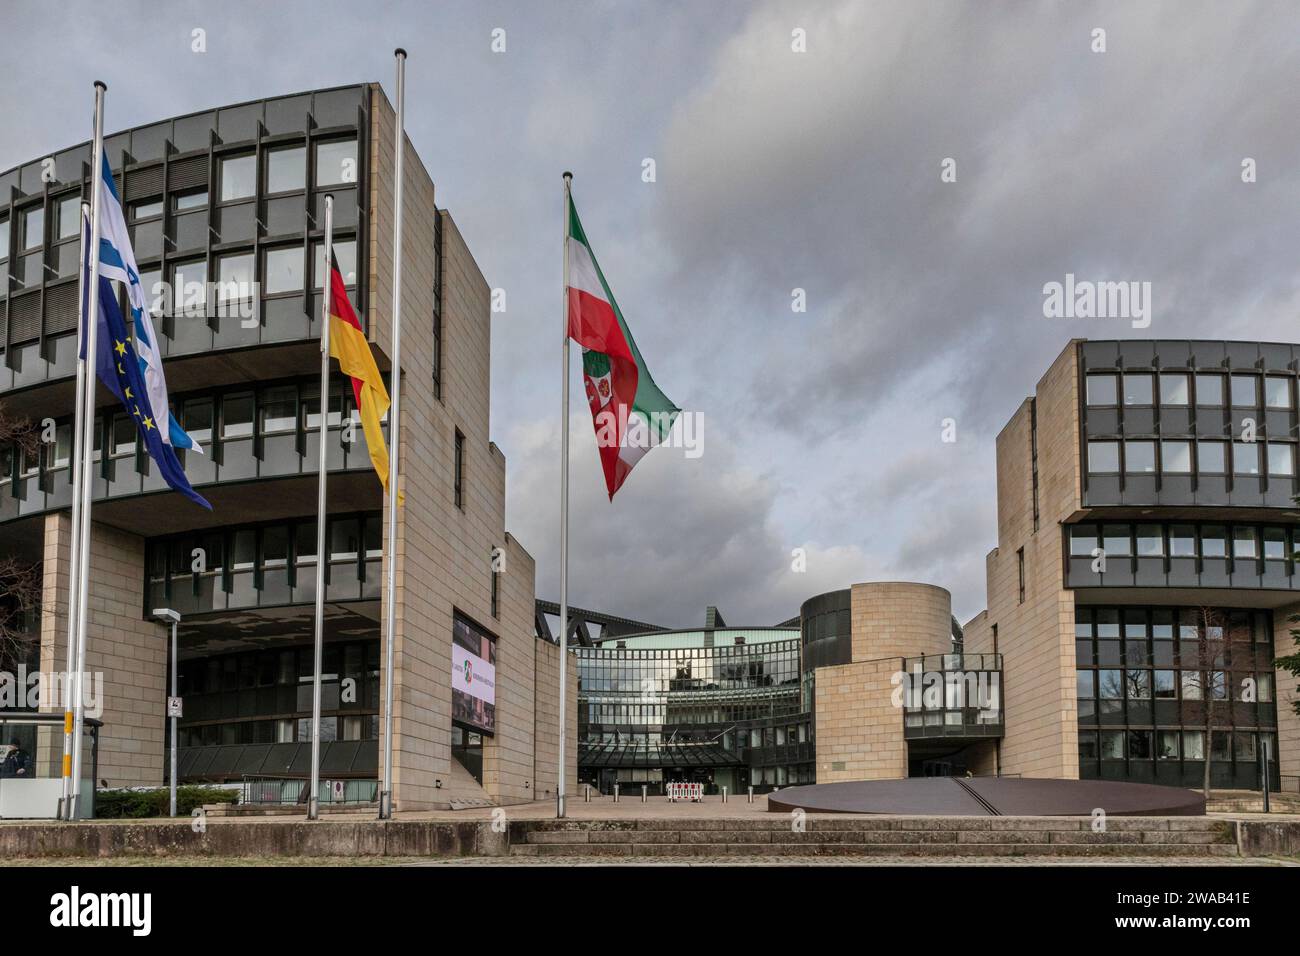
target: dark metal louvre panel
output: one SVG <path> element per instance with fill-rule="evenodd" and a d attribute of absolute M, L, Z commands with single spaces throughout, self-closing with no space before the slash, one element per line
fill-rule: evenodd
<path fill-rule="evenodd" d="M 16 345 L 39 338 L 41 321 L 40 314 L 40 293 L 34 292 L 12 299 L 10 316 L 11 328 L 10 341 Z"/>
<path fill-rule="evenodd" d="M 156 164 L 151 166 L 129 172 L 127 175 L 126 200 L 133 200 L 160 195 L 163 191 L 163 164 Z"/>
<path fill-rule="evenodd" d="M 188 189 L 208 185 L 208 162 L 206 156 L 196 156 L 188 159 L 180 160 L 170 164 L 168 174 L 168 190 Z"/>
<path fill-rule="evenodd" d="M 45 329 L 47 335 L 75 330 L 77 321 L 77 291 L 78 287 L 76 283 L 68 283 L 46 288 L 46 312 Z"/>

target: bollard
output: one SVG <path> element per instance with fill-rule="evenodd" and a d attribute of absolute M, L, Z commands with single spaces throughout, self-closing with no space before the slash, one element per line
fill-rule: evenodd
<path fill-rule="evenodd" d="M 590 802 L 591 798 L 590 791 L 590 785 L 586 784 L 584 787 L 584 802 Z"/>
<path fill-rule="evenodd" d="M 619 794 L 620 788 L 618 783 L 614 783 L 613 799 L 616 804 L 619 800 Z"/>
<path fill-rule="evenodd" d="M 641 791 L 641 803 L 647 803 L 647 789 L 645 784 L 642 784 Z"/>
<path fill-rule="evenodd" d="M 753 787 L 751 784 L 748 788 L 748 803 L 753 803 Z"/>
<path fill-rule="evenodd" d="M 1259 748 L 1258 759 L 1263 801 L 1262 811 L 1266 814 L 1270 812 L 1269 776 L 1268 771 L 1269 748 L 1267 742 L 1262 742 Z"/>
<path fill-rule="evenodd" d="M 721 791 L 722 799 L 722 803 L 726 803 L 728 798 L 727 787 L 724 786 Z"/>

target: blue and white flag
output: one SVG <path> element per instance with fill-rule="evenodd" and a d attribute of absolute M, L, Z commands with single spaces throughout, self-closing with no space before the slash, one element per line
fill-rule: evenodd
<path fill-rule="evenodd" d="M 99 278 L 99 294 L 95 364 L 97 377 L 122 403 L 123 407 L 134 418 L 141 440 L 168 486 L 210 511 L 211 504 L 193 489 L 175 452 L 176 443 L 167 441 L 167 430 L 158 426 L 159 419 L 149 402 L 145 362 L 136 351 L 136 339 L 127 327 L 112 282 L 101 274 Z M 90 283 L 90 259 L 83 261 L 83 296 L 80 312 L 83 317 L 87 314 Z M 89 240 L 89 224 L 83 216 L 83 236 Z M 172 420 L 173 438 L 176 431 L 185 434 Z M 84 324 L 81 335 L 83 351 L 86 338 Z M 164 410 L 170 419 L 168 407 L 164 405 Z"/>
<path fill-rule="evenodd" d="M 133 320 L 135 350 L 140 362 L 147 391 L 147 405 L 154 421 L 164 421 L 169 424 L 162 437 L 165 444 L 202 453 L 202 449 L 182 428 L 170 413 L 167 389 L 153 324 L 137 269 L 123 208 L 111 171 L 106 153 L 101 165 L 100 254 L 100 276 L 119 281 L 125 285 Z"/>

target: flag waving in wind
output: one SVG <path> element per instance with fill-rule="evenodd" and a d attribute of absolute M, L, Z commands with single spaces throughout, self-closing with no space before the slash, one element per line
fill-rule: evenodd
<path fill-rule="evenodd" d="M 142 395 L 153 420 L 163 423 L 162 436 L 163 444 L 202 453 L 202 448 L 195 443 L 170 413 L 167 389 L 153 324 L 141 284 L 122 206 L 109 165 L 106 152 L 101 166 L 100 257 L 100 276 L 120 281 L 125 285 L 134 329 L 134 343 L 146 388 Z"/>
<path fill-rule="evenodd" d="M 330 355 L 339 361 L 340 369 L 351 378 L 357 408 L 360 414 L 369 456 L 383 486 L 387 491 L 388 469 L 388 453 L 380 421 L 390 408 L 390 400 L 369 344 L 348 298 L 344 281 L 335 258 L 331 255 L 329 267 L 330 295 L 329 339 Z M 404 497 L 399 492 L 399 502 Z"/>
<path fill-rule="evenodd" d="M 574 206 L 570 198 L 567 219 L 567 300 L 569 337 L 583 347 L 583 375 L 608 492 L 611 500 L 642 455 L 666 439 L 679 410 L 655 384 L 592 252 Z"/>
<path fill-rule="evenodd" d="M 149 402 L 145 362 L 136 349 L 138 339 L 128 329 L 111 282 L 101 274 L 99 278 L 99 312 L 97 319 L 95 366 L 97 377 L 119 400 L 135 421 L 140 439 L 168 486 L 210 511 L 212 506 L 192 488 L 176 455 L 173 445 L 167 441 L 168 418 L 160 418 Z M 83 262 L 84 288 L 88 291 L 91 279 L 90 261 Z M 89 237 L 89 223 L 83 218 L 83 233 Z M 82 315 L 87 311 L 87 299 L 83 291 Z M 137 324 L 136 333 L 141 331 Z"/>

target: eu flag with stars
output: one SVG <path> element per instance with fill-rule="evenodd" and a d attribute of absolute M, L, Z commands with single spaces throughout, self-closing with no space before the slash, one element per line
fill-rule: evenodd
<path fill-rule="evenodd" d="M 101 276 L 99 280 L 99 311 L 96 334 L 96 369 L 99 380 L 121 401 L 124 408 L 134 418 L 141 440 L 167 485 L 210 511 L 211 504 L 192 488 L 172 446 L 164 442 L 157 422 L 148 403 L 142 363 L 136 352 L 111 280 Z M 89 263 L 84 263 L 86 291 L 90 285 Z M 83 300 L 82 315 L 87 312 L 86 304 Z M 169 422 L 163 421 L 161 427 L 168 428 Z"/>

